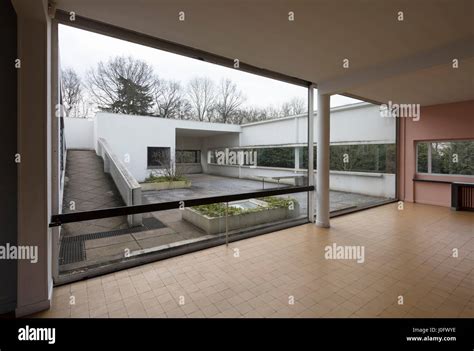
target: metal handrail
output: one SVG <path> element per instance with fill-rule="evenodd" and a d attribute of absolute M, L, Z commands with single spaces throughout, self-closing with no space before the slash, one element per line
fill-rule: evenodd
<path fill-rule="evenodd" d="M 112 217 L 136 214 L 160 211 L 174 209 L 181 209 L 185 206 L 189 207 L 194 206 L 243 200 L 253 198 L 258 198 L 276 195 L 280 195 L 303 192 L 314 191 L 315 186 L 304 186 L 300 187 L 288 187 L 273 189 L 268 189 L 245 193 L 233 194 L 193 199 L 182 200 L 167 202 L 140 205 L 126 206 L 89 211 L 85 211 L 53 215 L 50 222 L 49 227 L 61 226 L 63 224 Z"/>

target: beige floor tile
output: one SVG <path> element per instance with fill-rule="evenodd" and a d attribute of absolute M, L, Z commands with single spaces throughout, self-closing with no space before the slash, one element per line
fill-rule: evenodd
<path fill-rule="evenodd" d="M 474 241 L 473 237 L 474 214 L 452 211 L 447 208 L 406 203 L 404 211 L 398 211 L 396 204 L 383 206 L 332 219 L 330 229 L 322 229 L 308 224 L 232 243 L 229 247 L 221 246 L 62 286 L 55 288 L 51 310 L 37 314 L 33 317 L 185 317 L 195 318 L 212 317 L 273 317 L 383 317 L 474 317 Z M 365 247 L 365 262 L 361 264 L 348 260 L 326 260 L 324 256 L 325 247 L 334 243 L 341 245 L 361 245 Z M 454 247 L 460 248 L 459 258 L 453 258 L 451 254 Z M 233 248 L 238 248 L 241 254 L 238 259 L 233 256 Z M 178 305 L 179 296 L 185 296 L 185 305 Z M 403 296 L 404 305 L 397 305 L 398 296 Z M 74 296 L 76 304 L 69 306 L 70 296 Z M 295 305 L 288 304 L 290 295 L 294 297 Z"/>

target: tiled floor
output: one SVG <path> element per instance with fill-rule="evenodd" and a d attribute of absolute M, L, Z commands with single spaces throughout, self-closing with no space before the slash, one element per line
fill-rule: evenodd
<path fill-rule="evenodd" d="M 39 317 L 474 317 L 474 213 L 454 212 L 447 208 L 406 203 L 403 211 L 398 210 L 396 203 L 332 219 L 331 229 L 321 229 L 309 224 L 221 246 L 153 263 L 92 279 L 55 288 L 52 310 L 35 315 Z M 341 245 L 362 245 L 365 249 L 365 260 L 362 264 L 352 260 L 329 260 L 325 258 L 325 246 L 334 244 Z"/>

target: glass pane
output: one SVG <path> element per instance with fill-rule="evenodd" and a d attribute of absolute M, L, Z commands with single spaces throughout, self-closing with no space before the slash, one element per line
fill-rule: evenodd
<path fill-rule="evenodd" d="M 421 142 L 417 144 L 417 163 L 418 167 L 417 172 L 422 173 L 428 173 L 428 147 L 429 143 L 421 143 Z"/>
<path fill-rule="evenodd" d="M 371 172 L 382 173 L 394 173 L 395 169 L 395 163 L 396 151 L 395 144 L 359 144 L 355 145 L 330 145 L 330 169 L 337 171 Z"/>
<path fill-rule="evenodd" d="M 288 148 L 277 147 L 273 148 L 259 148 L 257 151 L 257 162 L 258 166 L 269 167 L 291 168 L 295 168 L 294 148 Z"/>
<path fill-rule="evenodd" d="M 435 142 L 430 144 L 431 146 L 431 155 L 432 173 L 439 174 L 450 174 L 451 152 L 451 144 L 448 142 Z"/>
<path fill-rule="evenodd" d="M 308 185 L 306 172 L 298 163 L 303 156 L 297 155 L 296 148 L 304 150 L 307 144 L 307 88 L 286 83 L 147 47 L 134 50 L 128 42 L 61 25 L 59 29 L 61 62 L 65 78 L 74 79 L 81 91 L 81 103 L 67 107 L 68 114 L 64 119 L 64 135 L 60 139 L 66 149 L 62 213 L 194 199 Z M 126 259 L 123 254 L 126 248 L 141 255 L 145 251 L 161 250 L 164 245 L 185 245 L 191 240 L 206 240 L 222 233 L 222 205 L 216 204 L 197 209 L 169 210 L 137 216 L 125 216 L 63 225 L 60 238 L 64 244 L 63 257 L 73 245 L 79 254 L 75 259 L 63 258 L 61 272 L 83 271 Z M 271 226 L 298 218 L 307 218 L 307 194 L 303 193 L 290 196 L 279 196 L 236 203 L 231 206 L 231 232 L 235 234 Z M 106 42 L 118 49 L 105 55 L 92 46 L 70 47 L 71 37 L 80 37 L 86 42 Z M 69 54 L 78 49 L 92 59 L 85 62 Z M 294 210 L 285 209 L 291 200 Z"/>
<path fill-rule="evenodd" d="M 396 120 L 384 118 L 380 113 L 378 106 L 363 101 L 352 106 L 348 106 L 343 110 L 331 110 L 330 169 L 330 211 L 350 211 L 382 203 L 395 198 L 396 170 Z M 370 125 L 370 129 L 365 127 Z"/>
<path fill-rule="evenodd" d="M 468 175 L 474 175 L 474 141 L 458 141 L 451 143 L 452 152 L 451 153 L 451 164 L 450 170 L 451 174 Z"/>
<path fill-rule="evenodd" d="M 308 149 L 309 148 L 305 147 L 304 148 L 300 148 L 299 153 L 299 154 L 300 162 L 299 160 L 300 169 L 307 169 L 308 167 Z M 317 148 L 315 145 L 313 148 L 313 169 L 317 169 Z"/>
<path fill-rule="evenodd" d="M 148 147 L 147 161 L 147 165 L 149 169 L 162 169 L 170 167 L 170 147 Z"/>
<path fill-rule="evenodd" d="M 226 236 L 226 228 L 229 239 L 254 230 L 271 230 L 278 225 L 287 225 L 299 220 L 307 218 L 307 192 L 285 195 L 273 196 L 228 202 L 228 208 L 225 202 L 199 206 L 187 207 L 185 203 L 181 208 L 129 216 L 125 216 L 63 224 L 60 243 L 59 265 L 60 277 L 65 278 L 78 273 L 86 273 L 104 265 L 115 264 L 138 259 L 143 256 L 158 254 L 165 250 L 169 252 L 173 250 L 170 246 L 180 249 L 184 246 L 202 241 L 211 243 Z M 141 225 L 129 226 L 130 220 L 138 221 Z"/>
<path fill-rule="evenodd" d="M 474 174 L 474 141 L 454 141 L 450 142 L 431 142 L 432 154 L 432 173 L 439 174 L 470 175 Z"/>

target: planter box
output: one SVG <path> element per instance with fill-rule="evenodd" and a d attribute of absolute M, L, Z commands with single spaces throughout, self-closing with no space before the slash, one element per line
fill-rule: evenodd
<path fill-rule="evenodd" d="M 279 208 L 267 208 L 260 211 L 244 213 L 237 215 L 228 216 L 228 229 L 229 231 L 247 228 L 250 227 L 298 217 L 300 213 L 299 208 L 299 204 L 295 202 L 293 211 L 285 207 Z M 225 217 L 209 217 L 191 208 L 185 208 L 182 214 L 182 218 L 203 230 L 208 234 L 213 234 L 224 233 L 226 228 L 226 222 Z"/>
<path fill-rule="evenodd" d="M 187 188 L 191 187 L 191 182 L 189 181 L 173 181 L 171 182 L 158 182 L 142 183 L 140 184 L 142 189 L 142 191 L 161 190 Z"/>

